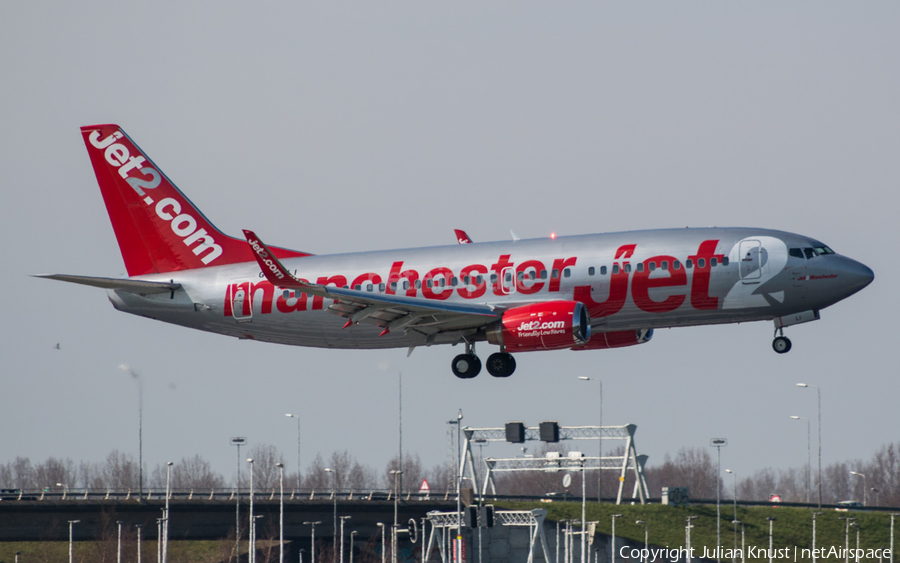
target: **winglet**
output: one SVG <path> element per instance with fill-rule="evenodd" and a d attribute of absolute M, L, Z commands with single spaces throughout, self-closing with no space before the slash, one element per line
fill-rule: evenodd
<path fill-rule="evenodd" d="M 473 242 L 464 230 L 458 229 L 454 229 L 455 235 L 456 233 L 457 240 L 459 244 L 471 244 Z"/>
<path fill-rule="evenodd" d="M 309 285 L 295 278 L 283 265 L 253 231 L 244 229 L 243 232 L 247 241 L 260 268 L 268 281 L 277 287 L 286 288 L 307 288 Z"/>

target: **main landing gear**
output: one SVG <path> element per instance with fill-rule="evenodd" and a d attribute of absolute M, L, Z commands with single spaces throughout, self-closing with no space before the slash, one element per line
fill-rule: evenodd
<path fill-rule="evenodd" d="M 790 340 L 787 337 L 783 336 L 783 328 L 777 328 L 775 334 L 777 335 L 773 341 L 772 346 L 775 352 L 779 354 L 783 354 L 788 352 L 791 350 L 792 344 Z"/>
<path fill-rule="evenodd" d="M 462 379 L 468 379 L 476 377 L 480 373 L 482 366 L 481 361 L 475 353 L 473 344 L 466 343 L 466 352 L 455 357 L 451 364 L 451 369 L 456 376 Z M 499 352 L 489 355 L 487 362 L 487 370 L 492 376 L 504 378 L 512 375 L 516 368 L 516 364 L 515 360 L 511 354 L 504 352 Z"/>

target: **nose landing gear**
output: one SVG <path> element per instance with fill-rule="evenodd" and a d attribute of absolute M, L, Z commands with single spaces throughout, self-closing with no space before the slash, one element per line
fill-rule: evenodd
<path fill-rule="evenodd" d="M 775 352 L 779 354 L 783 354 L 788 352 L 791 350 L 792 344 L 788 338 L 783 336 L 783 328 L 777 328 L 775 332 L 776 336 L 773 341 L 772 346 Z"/>

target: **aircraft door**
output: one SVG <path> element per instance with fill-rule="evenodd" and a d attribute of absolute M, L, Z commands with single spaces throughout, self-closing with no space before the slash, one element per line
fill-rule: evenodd
<path fill-rule="evenodd" d="M 501 276 L 499 282 L 500 289 L 502 294 L 508 295 L 516 292 L 516 273 L 514 267 L 508 267 L 501 270 Z"/>
<path fill-rule="evenodd" d="M 741 279 L 744 284 L 755 284 L 760 283 L 761 277 L 761 271 L 763 263 L 763 255 L 764 251 L 761 246 L 760 241 L 756 240 L 744 240 L 740 242 L 739 252 L 740 260 L 740 271 Z"/>
<path fill-rule="evenodd" d="M 252 314 L 253 310 L 252 303 L 252 295 L 248 290 L 250 283 L 245 281 L 232 283 L 229 286 L 230 297 L 233 317 L 236 322 L 248 322 L 252 320 Z"/>

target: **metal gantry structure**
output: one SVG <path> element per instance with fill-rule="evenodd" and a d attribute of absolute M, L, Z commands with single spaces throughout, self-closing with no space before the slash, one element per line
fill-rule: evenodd
<path fill-rule="evenodd" d="M 476 491 L 480 490 L 482 496 L 488 493 L 489 487 L 492 494 L 497 494 L 494 473 L 520 471 L 553 471 L 569 469 L 578 471 L 605 470 L 619 472 L 619 484 L 616 503 L 622 503 L 626 476 L 630 470 L 636 479 L 631 499 L 639 499 L 643 505 L 650 496 L 643 469 L 647 456 L 637 455 L 634 437 L 637 426 L 631 424 L 620 426 L 559 426 L 559 440 L 625 440 L 624 455 L 595 457 L 525 457 L 501 459 L 489 458 L 483 460 L 488 470 L 483 484 L 479 487 L 478 473 L 475 469 L 475 460 L 472 448 L 472 443 L 507 442 L 505 428 L 464 428 L 465 441 L 460 460 L 461 474 L 472 482 Z M 540 441 L 540 427 L 525 427 L 524 441 Z"/>
<path fill-rule="evenodd" d="M 540 541 L 544 561 L 550 561 L 548 545 L 544 529 L 544 520 L 548 511 L 541 509 L 536 509 L 528 511 L 494 511 L 494 526 L 528 527 L 530 536 L 528 563 L 533 563 L 536 544 Z M 447 563 L 453 559 L 451 547 L 452 531 L 462 529 L 464 523 L 459 521 L 459 514 L 455 512 L 442 512 L 434 511 L 428 513 L 428 521 L 432 524 L 427 545 L 422 557 L 423 561 L 428 560 L 434 547 L 438 548 L 442 563 Z"/>

